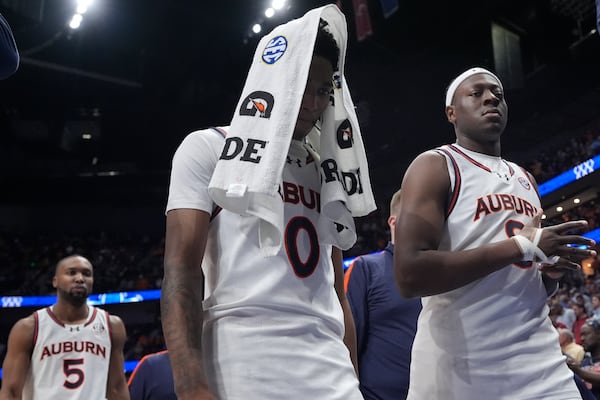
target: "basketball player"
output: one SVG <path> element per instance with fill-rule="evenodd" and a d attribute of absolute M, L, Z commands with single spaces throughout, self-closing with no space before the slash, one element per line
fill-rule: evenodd
<path fill-rule="evenodd" d="M 8 341 L 8 350 L 3 365 L 3 377 L 0 400 L 22 399 L 27 400 L 128 400 L 129 396 L 124 372 L 123 348 L 126 338 L 125 328 L 121 319 L 102 310 L 85 304 L 93 285 L 93 267 L 87 259 L 77 254 L 63 259 L 57 264 L 52 283 L 57 292 L 57 301 L 54 305 L 37 311 L 16 323 L 11 330 Z"/>
<path fill-rule="evenodd" d="M 403 239 L 396 244 L 395 258 L 396 280 L 403 295 L 424 297 L 412 354 L 409 399 L 474 399 L 581 399 L 558 343 L 556 331 L 548 317 L 547 295 L 555 290 L 565 268 L 579 268 L 577 261 L 583 257 L 594 257 L 596 252 L 588 249 L 595 241 L 570 233 L 587 227 L 587 221 L 574 221 L 540 229 L 541 207 L 536 184 L 531 175 L 517 165 L 501 158 L 501 136 L 506 126 L 508 111 L 501 82 L 494 74 L 482 68 L 472 68 L 459 75 L 449 86 L 446 97 L 446 116 L 455 129 L 456 143 L 423 153 L 414 160 L 407 170 L 402 183 L 403 194 L 396 222 L 396 236 Z M 567 244 L 582 245 L 582 249 Z"/>
<path fill-rule="evenodd" d="M 391 240 L 383 251 L 359 257 L 350 265 L 345 275 L 345 286 L 356 327 L 360 388 L 366 400 L 406 400 L 409 384 L 409 374 L 412 344 L 415 336 L 417 319 L 421 309 L 421 302 L 419 298 L 406 299 L 399 294 L 394 281 L 394 270 L 393 259 L 394 247 L 397 240 L 394 230 L 396 216 L 402 192 L 398 190 L 392 197 L 390 204 L 390 214 L 388 221 L 391 233 Z"/>
<path fill-rule="evenodd" d="M 224 143 L 222 129 L 209 129 L 189 134 L 174 155 L 167 211 L 165 274 L 161 298 L 163 327 L 173 370 L 177 399 L 216 399 L 225 400 L 260 399 L 298 399 L 357 400 L 362 398 L 348 349 L 344 344 L 344 333 L 352 348 L 354 326 L 343 289 L 343 268 L 341 251 L 324 244 L 311 241 L 310 253 L 317 255 L 315 268 L 309 276 L 299 277 L 284 245 L 275 256 L 266 257 L 259 252 L 258 218 L 221 210 L 211 219 L 215 206 L 208 192 L 208 185 Z M 304 140 L 328 105 L 333 88 L 332 77 L 340 55 L 339 47 L 329 31 L 319 28 L 308 78 L 300 109 L 288 154 L 293 162 L 285 163 L 282 179 L 304 193 L 320 192 L 319 173 Z M 317 227 L 318 212 L 314 202 L 296 201 L 284 203 L 284 222 L 307 221 Z M 204 301 L 203 287 L 211 292 L 210 298 Z M 294 236 L 295 243 L 309 244 Z"/>

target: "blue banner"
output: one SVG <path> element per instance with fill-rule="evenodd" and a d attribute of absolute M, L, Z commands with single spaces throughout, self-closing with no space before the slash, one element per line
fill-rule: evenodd
<path fill-rule="evenodd" d="M 595 172 L 595 166 L 600 164 L 600 155 L 599 155 L 587 160 L 567 171 L 539 185 L 539 190 L 540 198 L 559 189 L 594 172 Z"/>
<path fill-rule="evenodd" d="M 160 290 L 144 290 L 146 291 L 126 292 L 121 292 L 97 294 L 90 295 L 87 302 L 91 305 L 118 304 L 156 300 L 160 299 Z M 56 296 L 2 296 L 0 299 L 0 308 L 35 307 L 41 307 L 51 305 L 56 302 Z"/>

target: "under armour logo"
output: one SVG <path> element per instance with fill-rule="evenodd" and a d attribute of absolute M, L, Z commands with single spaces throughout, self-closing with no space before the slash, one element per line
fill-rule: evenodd
<path fill-rule="evenodd" d="M 80 331 L 80 327 L 78 326 L 76 327 L 70 327 L 70 332 L 78 332 Z"/>
<path fill-rule="evenodd" d="M 576 179 L 579 179 L 593 172 L 594 172 L 594 161 L 593 159 L 589 159 L 580 164 L 576 166 L 572 170 L 576 177 Z"/>

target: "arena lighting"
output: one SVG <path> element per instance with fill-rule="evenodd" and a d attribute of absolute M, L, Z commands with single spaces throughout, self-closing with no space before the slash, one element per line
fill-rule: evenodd
<path fill-rule="evenodd" d="M 256 25 L 253 25 L 252 30 L 255 34 L 259 34 L 257 33 L 261 32 L 262 28 L 260 24 L 255 24 Z"/>
<path fill-rule="evenodd" d="M 572 201 L 576 204 L 579 204 L 580 203 L 580 199 L 578 198 L 576 198 Z"/>
<path fill-rule="evenodd" d="M 82 19 L 82 15 L 80 14 L 74 14 L 69 24 L 69 27 L 72 29 L 77 29 L 80 27 Z"/>
<path fill-rule="evenodd" d="M 87 5 L 80 4 L 79 6 L 78 4 L 76 11 L 77 13 L 82 15 L 86 13 L 88 9 Z"/>
<path fill-rule="evenodd" d="M 285 0 L 273 0 L 271 5 L 274 10 L 279 10 L 284 7 L 285 1 Z"/>
<path fill-rule="evenodd" d="M 265 14 L 266 17 L 269 18 L 273 17 L 275 13 L 275 10 L 272 8 L 270 7 L 266 9 L 264 14 Z"/>
<path fill-rule="evenodd" d="M 561 212 L 563 211 L 563 207 L 559 206 L 557 208 L 556 206 L 556 210 L 557 212 Z"/>

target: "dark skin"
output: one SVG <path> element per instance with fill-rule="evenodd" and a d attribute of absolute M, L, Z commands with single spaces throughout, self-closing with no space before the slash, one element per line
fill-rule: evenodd
<path fill-rule="evenodd" d="M 444 226 L 447 200 L 450 189 L 450 180 L 445 158 L 434 152 L 426 152 L 418 156 L 411 164 L 407 170 L 402 183 L 403 194 L 396 222 L 395 235 L 404 239 L 395 246 L 394 259 L 397 284 L 402 295 L 406 297 L 428 296 L 447 292 L 484 277 L 506 266 L 521 261 L 522 253 L 514 239 L 508 239 L 469 250 L 459 251 L 438 251 Z M 463 81 L 456 90 L 452 104 L 445 109 L 448 121 L 454 125 L 458 144 L 469 150 L 498 157 L 501 152 L 501 136 L 506 126 L 508 110 L 499 81 L 487 74 L 476 74 Z M 585 229 L 587 221 L 572 221 L 544 229 L 538 246 L 546 255 L 561 256 L 560 262 L 553 266 L 544 266 L 543 271 L 548 280 L 559 278 L 564 272 L 564 268 L 578 268 L 577 261 L 585 257 L 595 256 L 596 251 L 566 246 L 570 243 L 591 246 L 595 244 L 592 240 L 566 232 Z M 532 240 L 539 225 L 539 216 L 521 230 L 521 234 Z M 548 288 L 553 282 L 545 282 Z"/>
<path fill-rule="evenodd" d="M 586 352 L 590 352 L 593 359 L 597 359 L 600 358 L 600 329 L 593 327 L 586 323 L 582 326 L 580 334 L 583 346 Z M 574 360 L 567 360 L 567 364 L 571 370 L 584 380 L 595 386 L 600 385 L 600 372 L 590 370 L 581 368 Z"/>
<path fill-rule="evenodd" d="M 89 311 L 86 301 L 93 287 L 93 268 L 91 264 L 86 258 L 79 256 L 70 256 L 58 262 L 52 286 L 57 290 L 57 302 L 53 307 L 53 311 L 56 317 L 65 324 L 72 325 L 82 324 L 87 320 Z M 21 399 L 23 389 L 29 368 L 31 364 L 31 356 L 33 349 L 35 326 L 35 320 L 33 315 L 18 321 L 11 330 L 8 341 L 8 350 L 3 366 L 3 383 L 0 393 L 0 400 L 6 400 Z M 108 400 L 128 400 L 130 397 L 124 374 L 124 360 L 123 349 L 126 339 L 126 331 L 123 322 L 119 317 L 111 315 L 110 320 L 112 335 L 112 340 L 106 393 Z"/>
<path fill-rule="evenodd" d="M 210 214 L 202 210 L 184 209 L 175 209 L 167 213 L 164 273 L 161 301 L 161 309 L 163 329 L 172 364 L 175 388 L 178 399 L 210 400 L 215 399 L 208 385 L 202 358 L 201 339 L 203 290 L 197 290 L 204 287 L 204 277 L 201 267 L 208 235 Z M 327 107 L 332 86 L 333 67 L 329 61 L 322 57 L 314 55 L 293 136 L 293 140 L 302 140 L 310 131 L 319 117 Z M 344 313 L 346 330 L 344 339 L 356 369 L 356 340 L 353 320 L 348 301 L 343 290 L 343 267 L 341 250 L 334 248 L 332 252 L 332 261 L 335 277 L 334 286 Z"/>

